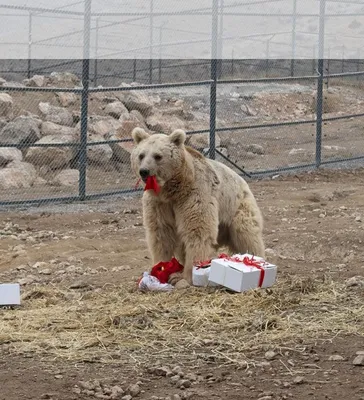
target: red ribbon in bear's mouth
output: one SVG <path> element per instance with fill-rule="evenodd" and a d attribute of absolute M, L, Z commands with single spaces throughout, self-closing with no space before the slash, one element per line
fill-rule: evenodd
<path fill-rule="evenodd" d="M 146 184 L 144 190 L 144 191 L 151 190 L 153 190 L 157 195 L 160 191 L 160 187 L 155 176 L 148 176 L 148 177 L 146 180 Z M 136 189 L 137 189 L 141 181 L 141 177 L 137 182 L 135 188 Z"/>

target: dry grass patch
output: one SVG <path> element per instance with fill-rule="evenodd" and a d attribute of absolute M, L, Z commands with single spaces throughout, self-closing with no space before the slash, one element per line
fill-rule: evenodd
<path fill-rule="evenodd" d="M 209 361 L 245 366 L 250 363 L 249 354 L 275 346 L 297 345 L 303 341 L 315 338 L 326 338 L 341 334 L 364 335 L 364 304 L 358 293 L 330 280 L 318 281 L 297 279 L 281 279 L 274 288 L 241 294 L 233 294 L 223 291 L 192 288 L 186 292 L 176 291 L 169 293 L 140 293 L 130 286 L 110 286 L 82 292 L 49 287 L 37 287 L 25 293 L 22 308 L 15 310 L 0 310 L 0 346 L 14 353 L 27 354 L 78 361 L 127 364 L 132 363 L 142 366 L 150 365 L 155 362 L 178 363 Z"/>

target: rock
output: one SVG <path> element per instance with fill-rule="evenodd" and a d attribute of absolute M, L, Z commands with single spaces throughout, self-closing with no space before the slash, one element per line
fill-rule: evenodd
<path fill-rule="evenodd" d="M 345 283 L 347 288 L 352 287 L 364 287 L 364 277 L 362 276 L 356 276 L 349 278 Z"/>
<path fill-rule="evenodd" d="M 138 384 L 133 384 L 128 387 L 127 391 L 132 397 L 136 397 L 140 392 L 141 390 Z"/>
<path fill-rule="evenodd" d="M 115 101 L 115 102 L 110 103 L 104 108 L 105 113 L 117 119 L 118 119 L 124 114 L 129 115 L 128 109 L 124 106 L 124 104 L 119 101 Z"/>
<path fill-rule="evenodd" d="M 297 148 L 294 148 L 290 150 L 288 154 L 290 155 L 294 155 L 305 154 L 306 152 L 306 150 L 301 148 L 295 149 Z"/>
<path fill-rule="evenodd" d="M 2 78 L 0 78 L 0 86 L 3 86 L 6 82 L 6 80 Z"/>
<path fill-rule="evenodd" d="M 75 282 L 68 287 L 71 289 L 81 289 L 89 287 L 89 284 L 85 283 L 87 282 L 80 281 L 76 281 L 78 282 Z"/>
<path fill-rule="evenodd" d="M 8 124 L 8 120 L 4 118 L 0 118 L 0 131 Z"/>
<path fill-rule="evenodd" d="M 110 143 L 109 145 L 112 150 L 115 159 L 122 163 L 130 165 L 131 161 L 130 159 L 130 155 L 134 145 L 133 142 L 123 142 L 119 143 Z M 120 139 L 114 134 L 116 133 L 111 133 L 107 135 L 105 135 L 105 139 L 108 140 L 116 140 Z"/>
<path fill-rule="evenodd" d="M 358 366 L 364 366 L 364 355 L 357 355 L 353 361 L 353 365 Z"/>
<path fill-rule="evenodd" d="M 4 167 L 5 166 L 9 163 L 13 161 L 22 161 L 23 158 L 22 153 L 19 149 L 15 148 L 0 148 L 0 167 Z"/>
<path fill-rule="evenodd" d="M 70 187 L 77 186 L 79 181 L 79 171 L 76 169 L 67 169 L 62 171 L 53 179 L 52 184 L 59 186 L 65 186 Z"/>
<path fill-rule="evenodd" d="M 7 82 L 6 82 L 1 86 L 6 87 L 17 87 L 21 88 L 26 86 L 25 85 L 19 82 L 11 81 Z"/>
<path fill-rule="evenodd" d="M 132 400 L 132 396 L 130 395 L 126 395 L 121 398 L 123 400 Z"/>
<path fill-rule="evenodd" d="M 46 269 L 39 271 L 39 274 L 46 275 L 51 275 L 51 273 L 52 273 L 50 269 L 46 268 L 48 269 Z"/>
<path fill-rule="evenodd" d="M 34 75 L 32 78 L 28 79 L 26 83 L 24 82 L 26 86 L 35 87 L 44 87 L 45 85 L 45 77 L 42 75 Z"/>
<path fill-rule="evenodd" d="M 102 164 L 109 162 L 111 159 L 113 154 L 113 150 L 111 148 L 108 144 L 98 144 L 100 145 L 89 146 L 87 149 L 87 157 L 88 159 L 91 163 Z M 102 136 L 98 135 L 90 135 L 88 139 L 88 143 L 95 142 L 105 142 L 104 138 Z"/>
<path fill-rule="evenodd" d="M 68 135 L 53 135 L 49 136 L 46 136 L 39 140 L 36 144 L 50 144 L 46 147 L 33 147 L 29 149 L 25 157 L 26 161 L 30 162 L 35 165 L 40 166 L 47 166 L 52 169 L 62 168 L 68 165 L 69 163 L 74 157 L 76 153 L 76 148 L 67 146 L 57 147 L 52 147 L 52 144 L 68 144 L 72 143 L 76 141 L 75 137 Z"/>
<path fill-rule="evenodd" d="M 1 130 L 0 135 L 0 143 L 6 143 L 18 145 L 19 144 L 31 144 L 39 140 L 41 136 L 39 128 L 39 122 L 35 119 L 31 117 L 19 116 L 14 121 L 10 122 Z"/>
<path fill-rule="evenodd" d="M 116 95 L 119 99 L 126 107 L 130 111 L 135 110 L 139 111 L 144 117 L 150 116 L 153 108 L 153 103 L 149 97 L 144 92 L 140 91 L 129 91 L 127 92 L 121 92 Z"/>
<path fill-rule="evenodd" d="M 201 151 L 205 148 L 209 147 L 209 133 L 202 133 L 204 134 L 199 134 L 189 135 L 187 138 L 186 144 L 197 149 Z M 215 135 L 215 143 L 216 147 L 220 147 L 221 146 L 221 142 L 220 138 L 216 133 Z"/>
<path fill-rule="evenodd" d="M 72 126 L 73 124 L 73 116 L 71 112 L 65 108 L 53 106 L 48 103 L 41 102 L 40 104 L 39 102 L 39 109 L 44 116 L 45 116 L 45 120 L 48 121 L 61 125 L 68 126 Z"/>
<path fill-rule="evenodd" d="M 9 117 L 12 115 L 13 107 L 13 100 L 11 96 L 9 94 L 5 93 L 0 93 L 0 116 L 5 117 Z"/>
<path fill-rule="evenodd" d="M 355 222 L 362 222 L 362 220 L 361 216 L 357 216 L 355 219 Z"/>
<path fill-rule="evenodd" d="M 276 353 L 273 351 L 267 351 L 265 354 L 265 358 L 268 360 L 272 360 L 276 357 Z"/>
<path fill-rule="evenodd" d="M 77 100 L 80 98 L 74 93 L 60 92 L 58 93 L 57 94 L 58 100 L 61 106 L 64 107 L 68 107 L 73 105 L 77 103 Z"/>
<path fill-rule="evenodd" d="M 74 74 L 67 72 L 52 72 L 50 75 L 50 80 L 52 84 L 58 84 L 56 85 L 65 84 L 70 84 L 74 85 L 80 83 L 80 79 Z"/>
<path fill-rule="evenodd" d="M 255 144 L 251 144 L 247 146 L 245 148 L 247 152 L 252 152 L 250 153 L 262 155 L 265 154 L 265 150 L 264 149 L 261 145 Z"/>
<path fill-rule="evenodd" d="M 294 384 L 303 384 L 305 381 L 304 377 L 300 376 L 296 376 L 293 381 Z"/>
<path fill-rule="evenodd" d="M 242 112 L 248 116 L 256 116 L 257 114 L 257 112 L 251 109 L 248 105 L 244 104 L 242 104 L 241 107 Z"/>
<path fill-rule="evenodd" d="M 122 125 L 117 129 L 116 130 L 116 136 L 121 139 L 122 138 L 126 138 L 130 139 L 131 138 L 131 134 L 134 128 L 139 127 L 140 127 L 148 131 L 148 129 L 143 120 L 140 120 L 136 114 L 133 111 L 128 114 L 124 114 L 120 117 L 119 121 Z"/>
<path fill-rule="evenodd" d="M 0 170 L 0 189 L 24 188 L 28 188 L 32 186 L 37 177 L 36 171 L 33 165 L 25 162 L 17 161 L 12 161 L 5 168 Z"/>
<path fill-rule="evenodd" d="M 45 179 L 44 179 L 40 177 L 37 177 L 33 184 L 33 186 L 42 186 L 48 183 L 47 182 Z"/>
<path fill-rule="evenodd" d="M 191 382 L 189 380 L 185 379 L 184 379 L 180 381 L 180 388 L 187 388 L 191 387 Z"/>
<path fill-rule="evenodd" d="M 166 366 L 162 366 L 160 367 L 156 367 L 154 370 L 154 374 L 160 376 L 168 376 L 172 374 L 172 372 L 170 368 Z"/>
<path fill-rule="evenodd" d="M 331 361 L 344 361 L 344 357 L 343 357 L 339 355 L 331 355 L 328 360 Z"/>
<path fill-rule="evenodd" d="M 174 394 L 176 395 L 173 395 L 173 400 L 181 400 L 181 398 L 178 394 Z"/>
<path fill-rule="evenodd" d="M 110 399 L 116 399 L 120 398 L 121 395 L 124 394 L 124 390 L 119 386 L 115 385 L 116 386 L 111 387 Z"/>
<path fill-rule="evenodd" d="M 88 127 L 88 132 L 103 136 L 111 132 L 117 131 L 122 125 L 120 121 L 113 119 L 115 118 L 97 116 L 93 116 L 89 118 Z M 80 132 L 81 125 L 79 122 L 76 127 L 79 132 Z"/>
<path fill-rule="evenodd" d="M 29 277 L 22 278 L 18 280 L 19 285 L 23 286 L 31 284 L 35 282 L 36 281 L 35 277 L 31 276 L 27 276 Z"/>
<path fill-rule="evenodd" d="M 46 136 L 61 135 L 59 136 L 67 135 L 71 135 L 75 136 L 77 131 L 76 129 L 71 127 L 59 125 L 52 122 L 47 121 L 43 121 L 41 124 L 41 134 L 42 136 Z"/>
<path fill-rule="evenodd" d="M 172 133 L 176 129 L 185 129 L 185 123 L 181 119 L 174 115 L 170 116 L 164 116 L 161 114 L 155 114 L 150 116 L 146 120 L 146 124 L 148 128 L 155 132 L 168 134 Z"/>

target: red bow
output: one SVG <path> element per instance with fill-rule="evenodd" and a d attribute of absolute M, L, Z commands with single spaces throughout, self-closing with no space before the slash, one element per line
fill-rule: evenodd
<path fill-rule="evenodd" d="M 175 273 L 182 272 L 184 268 L 177 260 L 176 258 L 172 258 L 171 261 L 167 262 L 160 262 L 153 267 L 150 274 L 151 275 L 157 278 L 162 284 L 164 283 L 168 283 L 169 278 L 171 274 Z"/>
<path fill-rule="evenodd" d="M 145 189 L 144 187 L 144 191 L 149 190 L 153 190 L 157 195 L 160 191 L 160 187 L 157 181 L 155 176 L 149 176 L 147 179 Z M 135 189 L 137 189 L 141 181 L 141 179 L 139 179 L 136 184 L 135 187 Z"/>

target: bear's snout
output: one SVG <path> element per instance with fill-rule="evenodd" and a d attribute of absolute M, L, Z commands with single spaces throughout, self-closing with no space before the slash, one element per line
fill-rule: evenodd
<path fill-rule="evenodd" d="M 139 170 L 139 173 L 141 177 L 143 180 L 144 182 L 147 179 L 150 174 L 150 170 L 146 169 L 143 169 L 143 168 Z"/>

